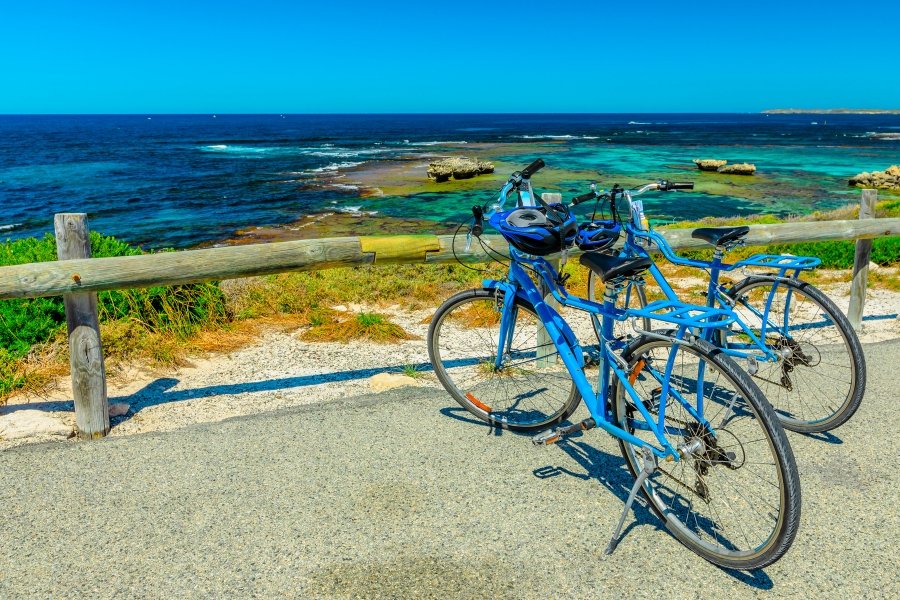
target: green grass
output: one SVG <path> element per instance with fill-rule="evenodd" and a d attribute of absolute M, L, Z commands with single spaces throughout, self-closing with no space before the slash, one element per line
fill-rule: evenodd
<path fill-rule="evenodd" d="M 288 329 L 305 326 L 305 338 L 346 342 L 359 338 L 388 342 L 412 337 L 381 313 L 334 311 L 336 305 L 358 303 L 373 307 L 395 305 L 403 309 L 433 308 L 458 290 L 480 286 L 482 279 L 502 276 L 503 268 L 494 263 L 486 273 L 457 265 L 419 265 L 347 268 L 301 273 L 287 273 L 241 280 L 221 286 L 218 282 L 98 293 L 98 303 L 105 356 L 112 359 L 143 359 L 162 364 L 176 363 L 190 350 L 225 351 L 253 339 L 258 324 L 279 326 Z M 42 380 L 41 369 L 53 360 L 58 373 L 67 361 L 65 346 L 65 313 L 61 297 L 0 301 L 0 402 L 12 392 Z M 854 243 L 847 240 L 735 249 L 728 257 L 735 259 L 759 252 L 820 256 L 824 268 L 849 269 L 853 264 Z M 55 239 L 49 235 L 42 239 L 29 239 L 0 243 L 0 266 L 56 260 Z M 856 218 L 856 207 L 852 206 L 800 218 L 781 220 L 770 215 L 678 223 L 674 227 L 720 226 Z M 91 233 L 92 254 L 97 257 L 141 254 L 141 250 L 109 237 Z M 900 265 L 900 237 L 874 239 L 872 261 L 884 265 Z M 573 294 L 586 295 L 587 271 L 572 259 L 564 271 L 572 275 L 567 286 Z M 900 198 L 879 202 L 875 211 L 878 217 L 900 217 Z M 896 276 L 872 274 L 872 284 L 898 290 Z M 687 250 L 679 253 L 692 258 L 710 258 L 711 250 Z"/>
<path fill-rule="evenodd" d="M 131 347 L 145 345 L 148 357 L 167 362 L 172 360 L 171 344 L 161 343 L 163 337 L 184 341 L 201 328 L 227 323 L 231 318 L 224 295 L 216 281 L 211 283 L 105 292 L 98 293 L 98 311 L 102 325 L 117 323 L 118 332 L 127 329 Z M 0 304 L 0 399 L 28 383 L 29 369 L 24 359 L 44 345 L 64 337 L 66 324 L 64 304 L 61 297 L 3 300 Z M 0 243 L 0 266 L 56 260 L 56 242 L 50 234 L 41 239 L 32 238 Z M 113 238 L 91 233 L 91 254 L 96 257 L 139 255 L 142 251 Z M 116 357 L 118 345 L 107 344 L 107 356 Z M 156 346 L 145 341 L 147 336 L 158 338 Z"/>
<path fill-rule="evenodd" d="M 855 253 L 855 242 L 846 240 L 806 242 L 791 244 L 772 244 L 767 246 L 738 248 L 729 253 L 729 260 L 737 260 L 757 253 L 807 255 L 819 257 L 822 261 L 822 267 L 832 269 L 846 269 L 852 267 Z M 858 218 L 858 206 L 850 205 L 842 208 L 791 219 L 780 219 L 770 215 L 723 218 L 707 218 L 696 221 L 687 221 L 674 224 L 668 228 L 691 228 L 709 226 L 733 226 L 833 220 Z M 900 265 L 900 237 L 883 237 L 874 239 L 871 260 L 880 265 Z M 889 200 L 876 203 L 876 218 L 894 217 L 900 217 L 900 200 Z M 680 255 L 697 260 L 710 260 L 712 255 L 712 249 L 679 250 Z"/>
<path fill-rule="evenodd" d="M 303 333 L 302 338 L 310 341 L 335 342 L 347 343 L 356 340 L 366 340 L 378 343 L 388 343 L 417 338 L 407 332 L 400 326 L 390 321 L 386 316 L 376 313 L 360 312 L 360 313 L 318 325 L 314 325 Z"/>

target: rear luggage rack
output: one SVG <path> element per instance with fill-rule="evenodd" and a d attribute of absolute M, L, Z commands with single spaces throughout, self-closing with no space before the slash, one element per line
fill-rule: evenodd
<path fill-rule="evenodd" d="M 670 300 L 660 300 L 648 304 L 643 308 L 630 309 L 626 311 L 628 317 L 638 317 L 666 322 L 682 327 L 701 328 L 709 327 L 722 328 L 732 324 L 735 320 L 731 313 L 721 309 L 703 306 L 688 304 Z"/>
<path fill-rule="evenodd" d="M 821 264 L 821 259 L 813 257 L 765 254 L 757 254 L 735 263 L 733 267 L 757 267 L 777 269 L 782 271 L 791 270 L 808 270 L 817 267 Z"/>

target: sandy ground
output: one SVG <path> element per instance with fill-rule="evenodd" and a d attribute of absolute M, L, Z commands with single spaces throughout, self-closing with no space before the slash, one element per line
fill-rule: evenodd
<path fill-rule="evenodd" d="M 419 338 L 391 344 L 380 344 L 359 341 L 348 344 L 303 341 L 299 337 L 300 330 L 291 332 L 268 331 L 251 345 L 231 353 L 191 358 L 189 365 L 161 372 L 138 365 L 124 365 L 108 378 L 109 403 L 125 403 L 131 406 L 127 414 L 112 419 L 111 436 L 178 429 L 186 426 L 370 393 L 370 378 L 379 373 L 401 373 L 416 369 L 418 385 L 440 387 L 430 368 L 425 339 L 432 310 L 405 311 L 393 306 L 378 310 Z M 900 338 L 900 293 L 869 288 L 866 303 L 866 318 L 860 339 L 864 344 Z M 27 408 L 44 411 L 74 428 L 75 420 L 69 379 L 64 376 L 39 397 L 28 395 L 11 398 L 6 406 L 0 408 L 0 415 Z M 565 314 L 582 341 L 593 340 L 592 328 L 584 313 Z M 849 283 L 821 285 L 845 312 L 849 303 Z M 39 437 L 0 441 L 0 450 L 14 446 L 60 438 Z M 363 306 L 350 306 L 349 310 L 363 310 Z"/>

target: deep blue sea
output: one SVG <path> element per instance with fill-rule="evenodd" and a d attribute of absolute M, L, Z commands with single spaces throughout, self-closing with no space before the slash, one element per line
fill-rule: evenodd
<path fill-rule="evenodd" d="M 667 219 L 757 212 L 788 213 L 835 207 L 855 200 L 857 192 L 845 186 L 848 176 L 900 163 L 900 116 L 850 115 L 679 114 L 519 115 L 285 115 L 256 115 L 0 116 L 0 239 L 39 236 L 51 231 L 54 212 L 88 212 L 92 229 L 148 248 L 185 247 L 228 239 L 235 231 L 255 226 L 282 225 L 324 210 L 356 210 L 361 204 L 371 208 L 372 218 L 396 216 L 422 218 L 446 225 L 466 212 L 476 199 L 431 194 L 361 199 L 350 177 L 342 184 L 336 175 L 375 162 L 464 150 L 467 143 L 500 143 L 493 152 L 499 159 L 527 163 L 553 144 L 556 167 L 599 172 L 608 178 L 670 175 L 674 180 L 693 175 L 691 157 L 727 157 L 731 162 L 752 161 L 760 168 L 753 193 L 735 192 L 737 200 L 724 193 L 721 185 L 685 197 L 680 212 L 671 206 L 658 211 Z M 535 151 L 522 153 L 522 144 L 532 144 Z M 517 151 L 504 158 L 504 144 Z M 507 173 L 495 173 L 498 188 Z"/>

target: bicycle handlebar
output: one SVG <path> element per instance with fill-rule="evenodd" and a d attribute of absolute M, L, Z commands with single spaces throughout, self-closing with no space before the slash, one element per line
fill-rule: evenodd
<path fill-rule="evenodd" d="M 593 191 L 576 197 L 572 199 L 571 204 L 574 206 L 579 204 L 596 198 L 597 194 Z"/>
<path fill-rule="evenodd" d="M 664 189 L 661 185 L 660 189 L 663 189 L 664 191 L 677 190 L 690 190 L 694 188 L 694 182 L 663 182 L 665 185 Z"/>
<path fill-rule="evenodd" d="M 521 171 L 521 177 L 527 179 L 531 177 L 532 175 L 545 166 L 544 162 L 540 157 L 526 167 Z"/>
<path fill-rule="evenodd" d="M 478 237 L 483 233 L 483 219 L 484 215 L 482 206 L 476 205 L 472 207 L 472 211 L 474 218 L 474 222 L 471 229 L 471 234 Z"/>

